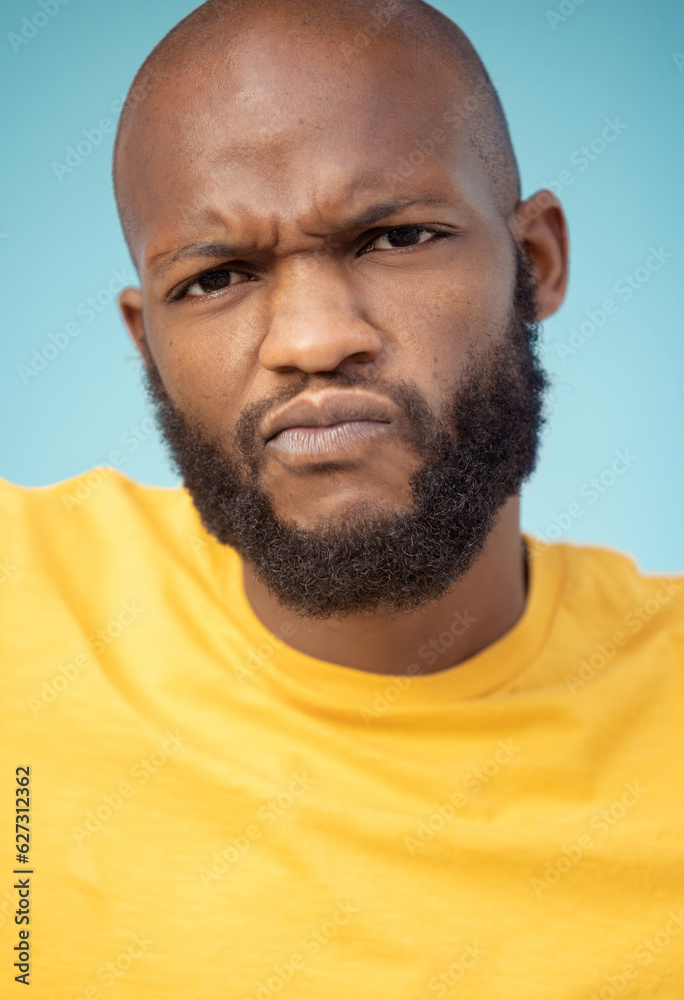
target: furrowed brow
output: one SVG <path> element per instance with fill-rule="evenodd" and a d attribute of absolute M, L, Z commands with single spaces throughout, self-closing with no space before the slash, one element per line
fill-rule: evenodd
<path fill-rule="evenodd" d="M 175 250 L 157 255 L 151 259 L 148 266 L 151 273 L 155 275 L 162 276 L 177 263 L 187 259 L 202 258 L 223 259 L 240 257 L 254 249 L 253 244 L 231 244 L 219 242 L 205 242 L 201 241 L 185 245 Z"/>
<path fill-rule="evenodd" d="M 148 267 L 153 274 L 161 276 L 167 272 L 173 265 L 184 260 L 198 258 L 223 259 L 221 260 L 240 258 L 256 250 L 254 243 L 233 244 L 211 241 L 200 241 L 187 244 L 174 250 L 157 255 L 150 260 Z M 420 205 L 438 205 L 447 206 L 452 204 L 444 198 L 431 196 L 423 197 L 412 197 L 404 196 L 373 205 L 361 213 L 344 221 L 340 227 L 340 231 L 352 230 L 373 224 L 405 208 Z"/>
<path fill-rule="evenodd" d="M 429 196 L 411 197 L 405 196 L 374 205 L 360 214 L 347 220 L 341 228 L 351 230 L 365 225 L 369 225 L 388 217 L 400 210 L 416 205 L 450 205 L 448 201 L 441 197 Z"/>

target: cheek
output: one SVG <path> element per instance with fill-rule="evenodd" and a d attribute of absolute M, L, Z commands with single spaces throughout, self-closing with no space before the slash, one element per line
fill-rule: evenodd
<path fill-rule="evenodd" d="M 459 381 L 467 365 L 506 336 L 512 298 L 512 275 L 510 281 L 503 279 L 510 266 L 506 260 L 499 261 L 499 273 L 494 275 L 491 260 L 486 264 L 474 255 L 468 260 L 462 260 L 446 273 L 442 269 L 433 279 L 394 295 L 390 304 L 386 302 L 378 321 L 383 329 L 393 332 L 392 341 L 397 352 L 396 362 L 411 380 L 415 381 L 433 401 Z"/>
<path fill-rule="evenodd" d="M 232 432 L 245 402 L 244 394 L 252 379 L 254 359 L 244 344 L 226 335 L 225 321 L 203 322 L 166 323 L 163 331 L 157 323 L 149 340 L 152 353 L 167 391 L 173 401 L 187 417 L 195 419 L 214 434 L 224 437 Z"/>

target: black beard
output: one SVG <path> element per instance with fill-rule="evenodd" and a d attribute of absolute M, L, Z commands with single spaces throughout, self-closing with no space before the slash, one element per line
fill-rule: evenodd
<path fill-rule="evenodd" d="M 454 391 L 444 421 L 435 416 L 422 394 L 408 382 L 389 384 L 360 372 L 317 372 L 316 387 L 324 377 L 333 387 L 366 386 L 386 392 L 407 417 L 408 445 L 425 460 L 409 479 L 414 509 L 390 512 L 370 505 L 355 505 L 344 518 L 306 528 L 278 519 L 267 493 L 260 486 L 258 464 L 264 445 L 257 428 L 265 412 L 308 387 L 308 376 L 279 395 L 244 408 L 237 423 L 233 443 L 234 458 L 196 422 L 186 418 L 170 399 L 154 362 L 149 363 L 146 384 L 162 434 L 207 531 L 223 543 L 234 547 L 282 608 L 312 623 L 385 612 L 388 618 L 401 617 L 440 599 L 471 567 L 482 551 L 503 505 L 534 471 L 541 430 L 544 424 L 543 403 L 549 380 L 536 355 L 539 333 L 535 305 L 535 278 L 530 262 L 515 243 L 517 261 L 514 301 L 505 341 L 469 363 Z"/>

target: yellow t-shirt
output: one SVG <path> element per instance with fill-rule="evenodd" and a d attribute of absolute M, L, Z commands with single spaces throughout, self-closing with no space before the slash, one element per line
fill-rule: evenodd
<path fill-rule="evenodd" d="M 101 469 L 45 489 L 0 484 L 1 788 L 0 997 L 20 996 L 23 974 L 37 1000 L 422 1000 L 456 997 L 482 1000 L 683 999 L 684 988 L 684 580 L 643 576 L 627 556 L 605 549 L 527 539 L 531 560 L 527 609 L 514 628 L 475 657 L 435 674 L 421 674 L 427 652 L 409 651 L 390 678 L 315 659 L 294 649 L 259 623 L 244 594 L 239 556 L 207 535 L 185 490 L 144 487 L 111 469 Z"/>

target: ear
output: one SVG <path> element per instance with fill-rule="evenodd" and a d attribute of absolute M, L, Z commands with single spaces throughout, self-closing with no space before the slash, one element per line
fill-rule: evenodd
<path fill-rule="evenodd" d="M 540 190 L 524 202 L 520 202 L 508 221 L 512 234 L 532 262 L 537 276 L 537 316 L 540 321 L 557 312 L 565 297 L 568 280 L 569 254 L 567 222 L 561 206 L 555 195 L 550 190 Z"/>
<path fill-rule="evenodd" d="M 143 301 L 140 289 L 132 287 L 125 287 L 118 296 L 118 304 L 128 331 L 146 366 L 149 367 L 150 357 L 149 348 L 146 341 L 143 320 Z"/>

